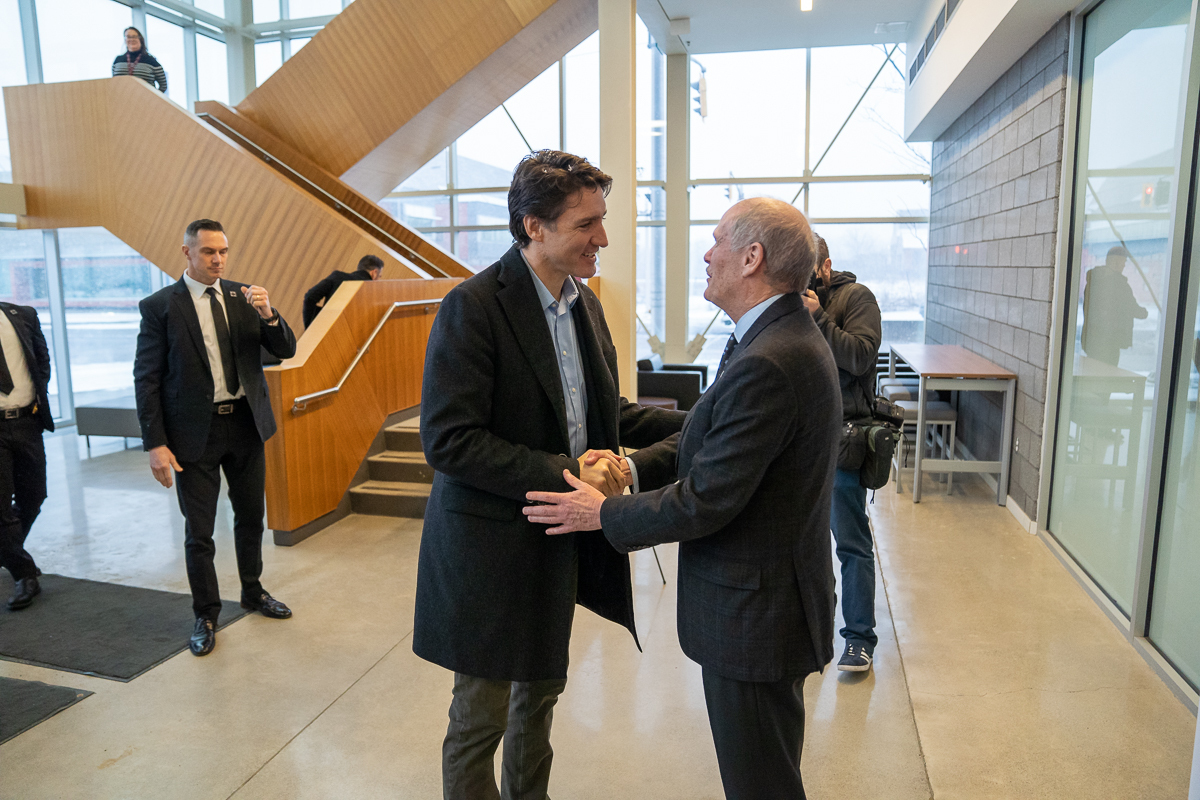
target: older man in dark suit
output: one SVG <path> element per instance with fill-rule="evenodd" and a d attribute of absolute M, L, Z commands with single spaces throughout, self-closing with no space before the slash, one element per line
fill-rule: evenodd
<path fill-rule="evenodd" d="M 134 367 L 135 391 L 143 441 L 154 477 L 169 489 L 175 476 L 180 507 L 185 517 L 185 556 L 196 621 L 189 645 L 194 655 L 205 656 L 215 647 L 215 632 L 221 605 L 215 568 L 213 532 L 223 470 L 229 486 L 242 606 L 276 619 L 290 618 L 291 610 L 267 593 L 261 585 L 265 470 L 264 442 L 276 431 L 261 362 L 261 347 L 282 360 L 295 354 L 296 340 L 288 325 L 271 306 L 266 288 L 222 280 L 230 247 L 221 223 L 203 218 L 187 225 L 182 251 L 188 265 L 181 280 L 140 301 L 141 321 Z"/>
<path fill-rule="evenodd" d="M 834 583 L 830 547 L 830 503 L 842 411 L 837 372 L 828 346 L 797 293 L 807 285 L 815 256 L 811 231 L 801 212 L 781 201 L 757 198 L 739 202 L 725 214 L 714 232 L 715 244 L 704 258 L 709 264 L 706 298 L 726 311 L 736 323 L 713 385 L 690 412 L 680 435 L 640 453 L 637 468 L 643 489 L 661 485 L 658 490 L 607 498 L 568 474 L 563 476 L 576 490 L 568 495 L 531 491 L 527 499 L 544 504 L 523 509 L 530 521 L 550 525 L 549 534 L 599 529 L 622 552 L 666 542 L 680 542 L 678 576 L 678 631 L 683 652 L 701 665 L 711 727 L 726 796 L 738 800 L 804 798 L 800 764 L 804 722 L 803 683 L 806 674 L 823 669 L 833 656 Z"/>
<path fill-rule="evenodd" d="M 49 353 L 36 311 L 31 307 L 0 302 L 0 564 L 10 572 L 17 586 L 7 602 L 8 609 L 15 611 L 28 607 L 41 590 L 37 578 L 40 573 L 33 558 L 23 547 L 47 493 L 46 460 L 42 432 L 55 430 L 47 394 L 51 370 Z"/>
<path fill-rule="evenodd" d="M 436 472 L 427 508 L 419 558 L 413 652 L 456 673 L 449 725 L 443 748 L 443 789 L 446 799 L 545 798 L 552 758 L 549 737 L 554 703 L 565 688 L 570 631 L 576 602 L 635 632 L 629 562 L 597 532 L 550 539 L 519 513 L 528 488 L 564 490 L 564 471 L 611 495 L 623 490 L 628 478 L 613 450 L 620 445 L 647 446 L 679 430 L 685 414 L 633 405 L 619 395 L 616 354 L 597 296 L 578 280 L 595 275 L 598 250 L 608 244 L 602 221 L 611 178 L 581 158 L 555 150 L 533 153 L 518 165 L 509 194 L 510 228 L 517 243 L 497 263 L 459 285 L 443 299 L 428 342 L 422 393 L 421 435 L 426 458 Z M 496 788 L 494 753 L 504 739 L 501 793 Z"/>

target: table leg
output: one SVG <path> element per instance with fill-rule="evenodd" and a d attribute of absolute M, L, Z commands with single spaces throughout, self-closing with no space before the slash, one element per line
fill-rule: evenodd
<path fill-rule="evenodd" d="M 1011 448 L 1014 426 L 1015 396 L 1015 379 L 1009 379 L 1006 383 L 1004 405 L 1004 418 L 1002 430 L 1001 457 L 1001 471 L 997 485 L 997 503 L 1002 506 L 1006 505 L 1011 463 Z"/>
<path fill-rule="evenodd" d="M 921 374 L 919 382 L 918 410 L 914 470 L 913 503 L 919 503 L 921 498 L 922 472 L 922 462 L 925 437 L 926 400 L 927 394 L 926 377 Z"/>

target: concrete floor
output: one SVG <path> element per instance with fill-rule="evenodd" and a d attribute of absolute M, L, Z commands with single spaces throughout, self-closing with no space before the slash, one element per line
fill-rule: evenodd
<path fill-rule="evenodd" d="M 949 498 L 932 485 L 919 506 L 886 487 L 870 506 L 880 559 L 876 668 L 864 678 L 827 670 L 808 679 L 804 775 L 811 798 L 1186 798 L 1196 722 L 1039 540 L 1023 532 L 980 481 L 963 477 Z M 184 652 L 128 684 L 1 661 L 0 675 L 88 689 L 95 694 L 0 747 L 0 798 L 435 798 L 440 796 L 439 755 L 451 685 L 450 674 L 413 656 L 410 641 L 420 521 L 352 516 L 292 549 L 265 545 L 264 584 L 296 611 L 290 622 L 249 616 L 220 633 L 215 653 L 200 660 Z M 721 790 L 697 666 L 681 655 L 675 633 L 674 546 L 658 548 L 669 583 L 663 587 L 650 551 L 634 555 L 634 576 L 641 655 L 626 632 L 580 608 L 576 617 L 569 684 L 555 714 L 552 795 L 557 798 L 720 798 Z M 185 593 L 181 521 L 174 494 L 153 482 L 143 453 L 93 441 L 93 458 L 84 460 L 79 438 L 69 432 L 46 438 L 51 474 L 50 497 L 28 543 L 43 571 Z M 238 597 L 227 503 L 219 516 L 217 565 L 226 598 Z"/>

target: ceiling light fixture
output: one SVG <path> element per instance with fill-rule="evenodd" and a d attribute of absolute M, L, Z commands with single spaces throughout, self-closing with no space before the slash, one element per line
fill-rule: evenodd
<path fill-rule="evenodd" d="M 807 12 L 812 10 L 813 6 L 813 0 L 800 0 L 800 10 L 803 12 Z"/>

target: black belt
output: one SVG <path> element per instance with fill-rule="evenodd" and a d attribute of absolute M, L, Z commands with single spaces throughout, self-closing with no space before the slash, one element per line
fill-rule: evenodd
<path fill-rule="evenodd" d="M 241 405 L 245 405 L 246 401 L 244 397 L 229 401 L 220 403 L 214 403 L 213 410 L 214 415 L 225 415 L 232 414 Z"/>
<path fill-rule="evenodd" d="M 7 408 L 0 410 L 0 419 L 7 420 L 13 420 L 24 417 L 33 417 L 37 412 L 38 408 L 36 403 L 20 408 Z"/>

